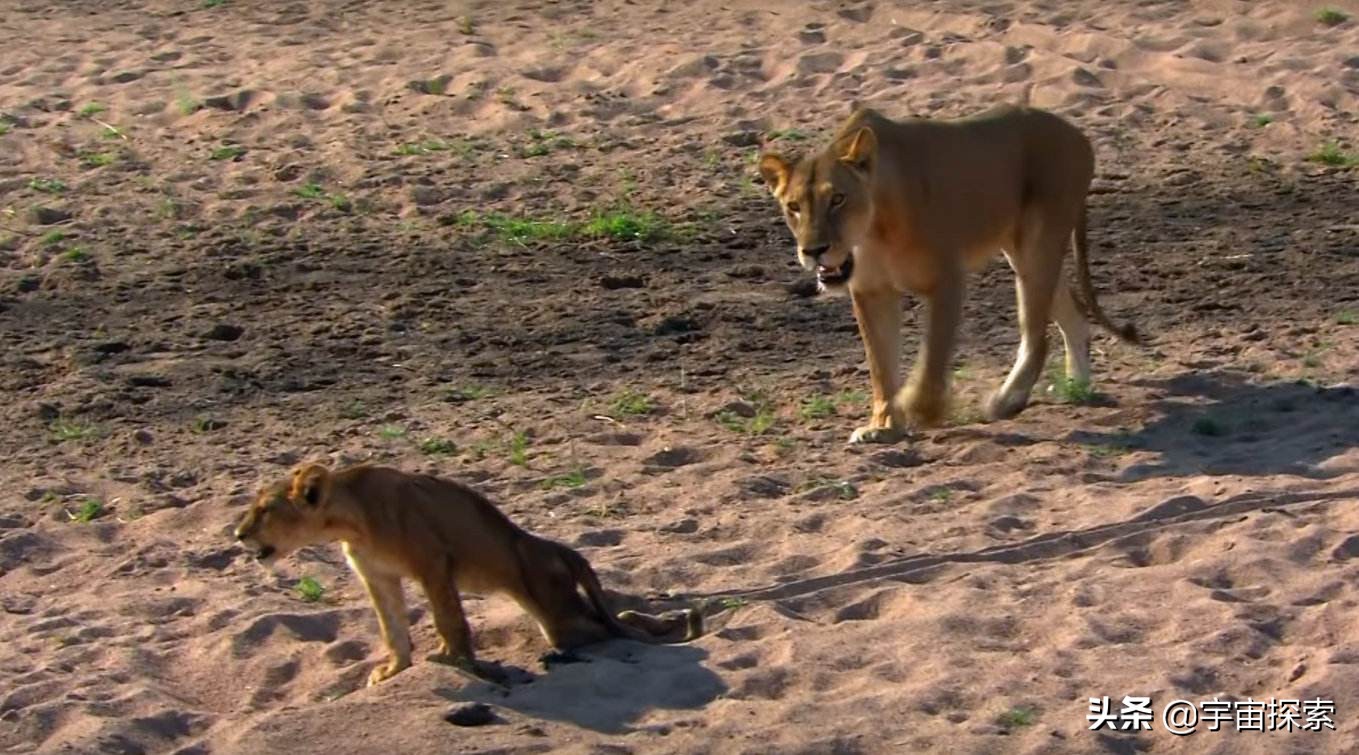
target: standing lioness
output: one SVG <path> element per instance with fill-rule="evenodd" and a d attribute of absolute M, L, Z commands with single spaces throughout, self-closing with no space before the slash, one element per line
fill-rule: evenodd
<path fill-rule="evenodd" d="M 628 611 L 615 618 L 606 607 L 598 579 L 586 559 L 567 546 L 532 535 L 517 526 L 477 491 L 452 481 L 383 467 L 355 466 L 332 473 L 322 465 L 310 464 L 297 468 L 289 479 L 266 485 L 235 531 L 237 539 L 255 549 L 258 559 L 269 562 L 305 545 L 341 540 L 348 563 L 367 588 L 391 659 L 371 672 L 370 685 L 387 679 L 410 665 L 411 643 L 401 578 L 416 579 L 427 595 L 442 647 L 429 659 L 475 669 L 469 629 L 460 601 L 460 591 L 508 594 L 535 619 L 550 645 L 565 650 L 617 636 L 649 640 L 683 627 L 689 640 L 702 631 L 698 612 L 682 611 L 667 619 Z M 623 625 L 619 618 L 642 628 Z"/>
<path fill-rule="evenodd" d="M 1089 328 L 1082 309 L 1125 341 L 1137 341 L 1134 327 L 1113 325 L 1098 305 L 1089 277 L 1086 242 L 1086 196 L 1095 170 L 1091 142 L 1073 125 L 1054 114 L 1027 107 L 1000 106 L 969 118 L 949 121 L 918 119 L 896 121 L 857 105 L 826 149 L 794 162 L 768 152 L 758 163 L 796 239 L 798 259 L 807 270 L 815 269 L 821 290 L 848 290 L 866 352 L 873 395 L 872 420 L 852 433 L 850 442 L 892 442 L 903 435 L 908 417 L 919 425 L 935 425 L 946 416 L 949 370 L 964 299 L 965 277 L 1002 251 L 1016 274 L 1021 341 L 1016 362 L 1002 386 L 987 402 L 988 418 L 1008 418 L 1023 410 L 1046 359 L 1048 321 L 1055 320 L 1064 337 L 1067 377 L 1084 383 L 1090 379 Z M 909 382 L 901 388 L 899 356 L 902 295 L 910 290 L 927 300 L 927 319 L 922 351 Z M 1073 245 L 1082 302 L 1078 303 L 1060 275 L 1068 244 Z"/>

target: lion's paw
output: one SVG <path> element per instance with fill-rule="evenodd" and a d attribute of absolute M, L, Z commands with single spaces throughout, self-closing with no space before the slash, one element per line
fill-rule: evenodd
<path fill-rule="evenodd" d="M 871 426 L 862 426 L 853 431 L 848 442 L 852 444 L 886 443 L 894 443 L 905 437 L 905 432 L 899 428 Z"/>
<path fill-rule="evenodd" d="M 1029 398 L 1027 394 L 1016 393 L 1008 394 L 998 391 L 989 398 L 986 404 L 985 415 L 988 421 L 995 421 L 1012 418 L 1020 413 L 1027 406 Z"/>
<path fill-rule="evenodd" d="M 375 667 L 370 674 L 368 681 L 368 686 L 374 686 L 394 676 L 409 666 L 409 662 L 403 663 L 395 661 L 389 662 Z"/>

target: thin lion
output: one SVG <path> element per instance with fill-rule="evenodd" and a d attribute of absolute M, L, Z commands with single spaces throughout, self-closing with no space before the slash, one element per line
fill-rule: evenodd
<path fill-rule="evenodd" d="M 701 614 L 687 609 L 658 617 L 625 610 L 616 617 L 606 607 L 598 578 L 586 559 L 570 547 L 530 534 L 513 523 L 482 495 L 461 483 L 386 467 L 356 466 L 333 472 L 316 463 L 298 467 L 288 479 L 265 485 L 235 531 L 236 538 L 254 550 L 259 560 L 268 563 L 304 546 L 339 540 L 349 564 L 364 585 L 374 608 L 390 658 L 371 672 L 369 685 L 382 682 L 410 666 L 412 649 L 402 578 L 418 581 L 428 598 L 441 646 L 429 659 L 478 672 L 460 596 L 462 592 L 507 594 L 535 619 L 549 644 L 563 651 L 617 636 L 653 642 L 682 628 L 686 642 L 701 633 Z"/>

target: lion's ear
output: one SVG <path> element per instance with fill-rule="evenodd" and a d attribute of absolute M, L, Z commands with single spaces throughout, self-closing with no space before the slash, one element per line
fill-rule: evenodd
<path fill-rule="evenodd" d="M 759 170 L 764 180 L 774 195 L 779 195 L 787 184 L 791 170 L 791 166 L 781 155 L 774 153 L 764 153 L 759 160 Z"/>
<path fill-rule="evenodd" d="M 866 172 L 876 154 L 877 144 L 876 137 L 872 130 L 867 127 L 862 127 L 851 137 L 843 141 L 843 148 L 839 157 L 840 161 L 852 167 Z"/>
<path fill-rule="evenodd" d="M 298 469 L 294 474 L 290 494 L 290 498 L 295 501 L 300 501 L 309 506 L 318 506 L 324 499 L 330 476 L 329 470 L 324 466 L 317 464 L 309 464 Z"/>

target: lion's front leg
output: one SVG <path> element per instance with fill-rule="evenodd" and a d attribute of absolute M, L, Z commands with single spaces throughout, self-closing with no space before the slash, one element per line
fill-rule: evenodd
<path fill-rule="evenodd" d="M 385 681 L 411 665 L 411 644 L 407 611 L 400 577 L 380 570 L 346 543 L 343 548 L 349 564 L 364 585 L 378 619 L 383 640 L 389 654 L 387 661 L 372 670 L 368 682 L 370 686 Z"/>
<path fill-rule="evenodd" d="M 949 374 L 962 314 L 964 295 L 964 277 L 960 269 L 941 273 L 935 289 L 927 299 L 927 318 L 921 352 L 900 400 L 906 414 L 913 423 L 923 427 L 938 425 L 947 418 L 949 410 Z"/>
<path fill-rule="evenodd" d="M 905 419 L 896 400 L 900 385 L 900 354 L 901 296 L 892 290 L 871 293 L 851 292 L 853 307 L 868 361 L 873 403 L 870 424 L 855 429 L 850 438 L 849 443 L 892 443 L 905 436 Z"/>

